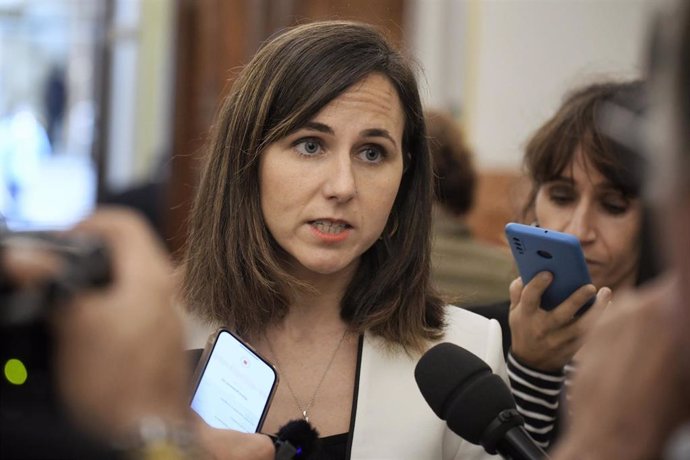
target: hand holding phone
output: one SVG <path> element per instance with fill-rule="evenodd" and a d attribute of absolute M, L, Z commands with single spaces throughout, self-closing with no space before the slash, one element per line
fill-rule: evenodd
<path fill-rule="evenodd" d="M 215 335 L 212 342 L 206 347 L 196 373 L 196 383 L 191 402 L 191 407 L 211 428 L 230 429 L 247 433 L 258 432 L 263 424 L 278 383 L 278 374 L 272 365 L 227 329 L 220 329 Z"/>
<path fill-rule="evenodd" d="M 591 284 L 591 279 L 585 259 L 578 240 L 573 235 L 546 229 L 515 223 L 508 223 L 505 228 L 505 233 L 520 274 L 524 284 L 529 283 L 538 273 L 546 271 L 552 273 L 552 281 L 542 295 L 540 306 L 545 310 L 552 310 L 562 303 L 580 287 L 587 284 Z M 596 297 L 591 297 L 580 309 L 576 315 L 583 314 L 593 303 Z"/>

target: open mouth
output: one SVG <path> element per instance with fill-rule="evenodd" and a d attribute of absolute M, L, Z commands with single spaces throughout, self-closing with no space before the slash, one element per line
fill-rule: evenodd
<path fill-rule="evenodd" d="M 352 226 L 344 222 L 338 222 L 323 220 L 317 220 L 309 223 L 317 230 L 322 233 L 329 234 L 338 234 L 348 229 L 352 228 Z"/>

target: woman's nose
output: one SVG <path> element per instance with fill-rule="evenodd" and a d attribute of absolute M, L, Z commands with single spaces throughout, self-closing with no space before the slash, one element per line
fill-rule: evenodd
<path fill-rule="evenodd" d="M 564 231 L 577 237 L 581 244 L 585 244 L 593 241 L 596 236 L 595 222 L 594 221 L 595 218 L 592 207 L 588 202 L 580 202 L 576 207 L 567 226 Z"/>
<path fill-rule="evenodd" d="M 357 189 L 354 171 L 352 161 L 349 154 L 339 154 L 332 157 L 331 163 L 328 169 L 328 176 L 324 183 L 324 193 L 328 199 L 332 199 L 341 202 L 346 202 L 352 199 L 357 194 Z"/>

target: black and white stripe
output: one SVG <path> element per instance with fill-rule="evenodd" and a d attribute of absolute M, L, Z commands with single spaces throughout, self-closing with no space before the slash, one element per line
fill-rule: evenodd
<path fill-rule="evenodd" d="M 518 411 L 525 418 L 525 429 L 539 446 L 546 449 L 552 441 L 560 403 L 561 392 L 566 379 L 564 373 L 546 373 L 533 370 L 519 363 L 509 351 L 507 362 L 508 375 L 512 393 L 516 402 Z"/>

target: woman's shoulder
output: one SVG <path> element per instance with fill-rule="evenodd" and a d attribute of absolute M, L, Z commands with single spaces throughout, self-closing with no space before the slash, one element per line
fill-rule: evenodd
<path fill-rule="evenodd" d="M 488 327 L 490 320 L 495 320 L 502 326 L 508 322 L 509 302 L 503 302 L 494 304 L 472 307 L 460 307 L 453 305 L 446 305 L 445 310 L 446 320 L 448 325 L 453 324 L 457 327 L 463 328 L 474 327 Z"/>
<path fill-rule="evenodd" d="M 503 348 L 504 356 L 507 356 L 508 351 L 509 351 L 512 339 L 509 321 L 510 301 L 506 299 L 506 301 L 478 306 L 466 307 L 466 309 L 488 319 L 495 319 L 500 325 L 503 338 Z"/>
<path fill-rule="evenodd" d="M 440 341 L 453 343 L 462 347 L 482 358 L 494 368 L 503 362 L 503 344 L 501 328 L 498 322 L 463 308 L 449 305 L 445 307 L 446 313 L 446 328 Z"/>
<path fill-rule="evenodd" d="M 446 320 L 449 324 L 457 322 L 459 326 L 468 325 L 475 325 L 488 324 L 486 320 L 489 319 L 493 319 L 490 316 L 484 315 L 474 310 L 474 308 L 466 308 L 449 304 L 444 307 Z"/>

